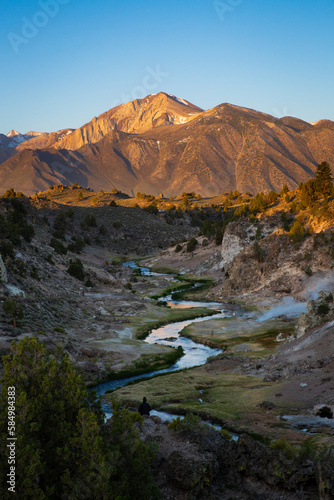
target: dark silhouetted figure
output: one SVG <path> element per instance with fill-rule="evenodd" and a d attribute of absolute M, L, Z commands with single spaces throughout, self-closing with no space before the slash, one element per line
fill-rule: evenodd
<path fill-rule="evenodd" d="M 138 411 L 140 414 L 141 415 L 145 415 L 149 416 L 150 414 L 151 408 L 147 401 L 146 397 L 143 397 L 143 401 L 140 405 L 138 409 Z"/>

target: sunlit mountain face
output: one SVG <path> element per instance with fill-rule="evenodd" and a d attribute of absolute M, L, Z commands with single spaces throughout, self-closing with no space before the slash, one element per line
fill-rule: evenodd
<path fill-rule="evenodd" d="M 83 186 L 89 186 L 95 190 L 111 190 L 115 187 L 130 195 L 140 191 L 156 195 L 160 193 L 170 196 L 189 191 L 199 192 L 206 197 L 233 190 L 253 193 L 272 190 L 279 192 L 284 184 L 293 189 L 313 176 L 317 164 L 325 160 L 334 166 L 334 121 L 321 120 L 313 124 L 291 117 L 277 118 L 254 110 L 225 103 L 205 111 L 184 99 L 162 92 L 114 107 L 78 129 L 65 129 L 51 133 L 30 132 L 23 134 L 13 131 L 0 137 L 0 183 L 3 191 L 12 188 L 28 194 L 45 189 L 52 184 L 70 185 L 76 182 Z"/>

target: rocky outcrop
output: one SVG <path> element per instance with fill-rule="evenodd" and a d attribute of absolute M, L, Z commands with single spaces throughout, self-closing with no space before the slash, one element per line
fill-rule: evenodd
<path fill-rule="evenodd" d="M 216 457 L 212 454 L 205 453 L 199 456 L 186 456 L 180 451 L 174 450 L 167 459 L 166 470 L 167 468 L 167 478 L 170 484 L 179 489 L 190 492 L 196 498 L 204 488 L 206 484 L 212 481 L 219 471 L 219 465 Z"/>
<path fill-rule="evenodd" d="M 221 263 L 222 267 L 227 268 L 236 256 L 240 254 L 243 250 L 251 245 L 251 236 L 254 237 L 255 231 L 252 235 L 244 229 L 243 229 L 239 223 L 234 222 L 229 224 L 226 229 L 224 235 L 222 243 L 221 252 L 222 261 Z"/>
<path fill-rule="evenodd" d="M 333 294 L 329 292 L 320 291 L 316 300 L 310 300 L 307 304 L 307 312 L 301 314 L 298 320 L 298 324 L 297 337 L 304 335 L 307 331 L 311 329 L 322 325 L 327 319 L 329 314 L 333 313 L 334 309 Z"/>
<path fill-rule="evenodd" d="M 232 498 L 240 500 L 256 500 L 261 499 L 282 500 L 330 498 L 334 495 L 333 467 L 329 460 L 316 463 L 309 457 L 299 459 L 297 449 L 293 452 L 291 447 L 283 441 L 275 446 L 266 446 L 247 435 L 241 435 L 237 442 L 230 440 L 211 428 L 202 429 L 201 433 L 190 430 L 181 434 L 170 430 L 158 420 L 147 419 L 142 426 L 141 437 L 144 441 L 157 443 L 158 449 L 153 473 L 160 490 L 162 499 L 207 499 L 216 500 L 226 498 Z"/>
<path fill-rule="evenodd" d="M 252 224 L 240 222 L 232 222 L 227 227 L 224 233 L 221 250 L 221 255 L 222 259 L 221 263 L 221 267 L 228 269 L 233 260 L 243 252 L 252 246 L 256 240 L 260 240 L 271 234 L 277 230 L 277 226 L 271 226 L 268 224 L 262 224 L 259 222 L 256 224 Z"/>

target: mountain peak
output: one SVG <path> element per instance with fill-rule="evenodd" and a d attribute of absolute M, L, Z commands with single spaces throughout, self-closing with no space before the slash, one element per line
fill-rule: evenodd
<path fill-rule="evenodd" d="M 8 134 L 5 135 L 8 137 L 15 137 L 13 136 L 21 135 L 20 133 L 12 129 Z"/>
<path fill-rule="evenodd" d="M 334 123 L 323 119 L 314 126 L 293 117 L 278 118 L 253 109 L 224 103 L 205 111 L 185 100 L 165 92 L 159 92 L 112 108 L 76 130 L 67 129 L 53 133 L 36 136 L 34 131 L 23 136 L 12 130 L 10 137 L 0 136 L 0 149 L 4 162 L 0 169 L 0 184 L 4 187 L 30 193 L 34 189 L 38 190 L 55 182 L 88 185 L 97 190 L 118 188 L 127 193 L 139 191 L 157 194 L 162 192 L 168 196 L 184 192 L 200 192 L 202 196 L 210 196 L 229 191 L 254 192 L 280 191 L 285 183 L 291 189 L 313 177 L 316 165 L 325 159 L 334 166 Z M 20 151 L 14 155 L 7 151 L 11 149 Z"/>
<path fill-rule="evenodd" d="M 198 109 L 199 111 L 203 111 L 203 109 L 198 107 L 186 100 L 182 98 L 176 96 L 172 94 L 162 91 L 158 92 L 160 93 L 152 94 L 148 95 L 145 99 L 157 96 L 165 96 L 168 98 L 166 99 L 171 99 L 176 102 L 182 105 L 189 107 Z"/>
<path fill-rule="evenodd" d="M 176 126 L 184 124 L 190 121 L 203 111 L 202 109 L 185 100 L 164 92 L 160 92 L 156 94 L 151 94 L 143 98 L 133 100 L 113 108 L 97 117 L 94 118 L 88 123 L 68 136 L 61 139 L 54 146 L 58 149 L 65 149 L 74 150 L 78 149 L 85 144 L 92 144 L 101 140 L 105 135 L 110 134 L 114 131 L 124 132 L 130 134 L 139 134 L 144 133 L 156 128 L 166 126 Z"/>

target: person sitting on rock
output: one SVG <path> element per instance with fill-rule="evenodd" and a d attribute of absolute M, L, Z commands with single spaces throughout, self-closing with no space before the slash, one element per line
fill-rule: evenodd
<path fill-rule="evenodd" d="M 150 414 L 151 408 L 147 401 L 146 397 L 143 397 L 143 401 L 140 405 L 138 409 L 138 411 L 142 416 L 144 415 L 149 416 Z"/>

